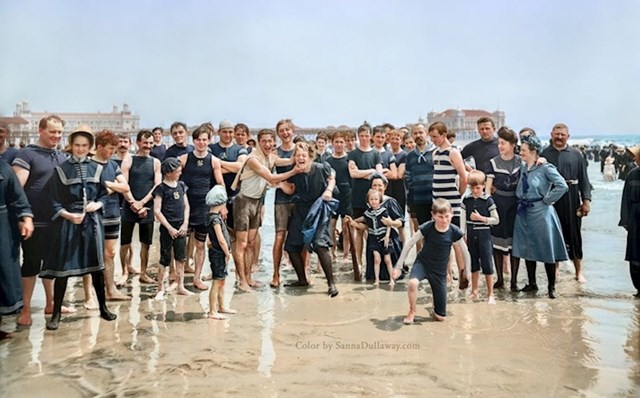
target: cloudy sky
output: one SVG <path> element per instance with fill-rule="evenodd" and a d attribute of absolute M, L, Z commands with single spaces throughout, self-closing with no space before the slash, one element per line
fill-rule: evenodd
<path fill-rule="evenodd" d="M 548 131 L 554 122 L 566 122 L 574 135 L 640 132 L 636 117 L 640 109 L 640 1 L 630 0 L 548 0 L 528 1 L 490 0 L 444 1 L 361 0 L 295 1 L 260 0 L 242 1 L 124 1 L 0 0 L 0 115 L 11 115 L 17 101 L 28 100 L 32 110 L 109 112 L 114 104 L 128 103 L 141 117 L 143 126 L 166 125 L 178 119 L 190 124 L 225 119 L 244 122 L 255 127 L 274 126 L 277 119 L 291 117 L 298 126 L 312 127 L 343 124 L 355 126 L 362 122 L 406 124 L 433 110 L 440 111 L 449 108 L 503 110 L 511 127 L 531 126 L 540 131 Z"/>

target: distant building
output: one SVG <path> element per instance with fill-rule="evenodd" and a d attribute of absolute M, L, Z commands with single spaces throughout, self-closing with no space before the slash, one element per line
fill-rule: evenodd
<path fill-rule="evenodd" d="M 435 112 L 433 111 L 428 113 L 426 123 L 424 117 L 420 117 L 419 122 L 425 124 L 425 128 L 432 123 L 440 121 L 446 125 L 448 130 L 455 131 L 458 139 L 465 141 L 474 140 L 480 137 L 477 132 L 477 120 L 483 117 L 489 117 L 494 121 L 496 130 L 505 124 L 505 116 L 504 112 L 497 110 L 493 113 L 483 110 L 459 109 L 449 109 L 442 112 Z"/>
<path fill-rule="evenodd" d="M 106 113 L 98 112 L 93 113 L 42 111 L 35 112 L 30 110 L 28 100 L 17 104 L 12 118 L 4 118 L 13 120 L 10 126 L 11 134 L 15 142 L 19 136 L 20 140 L 28 144 L 37 141 L 38 122 L 44 117 L 51 114 L 55 114 L 61 117 L 65 123 L 64 131 L 66 136 L 81 124 L 87 124 L 96 132 L 106 129 L 119 133 L 124 132 L 128 132 L 132 133 L 139 129 L 140 119 L 139 115 L 133 114 L 130 110 L 128 104 L 123 104 L 122 112 L 114 105 L 111 112 Z"/>

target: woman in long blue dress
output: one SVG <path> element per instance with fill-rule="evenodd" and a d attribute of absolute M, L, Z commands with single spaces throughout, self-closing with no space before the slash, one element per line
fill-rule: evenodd
<path fill-rule="evenodd" d="M 105 296 L 103 250 L 104 240 L 102 222 L 102 210 L 106 204 L 108 196 L 102 175 L 102 165 L 90 161 L 88 156 L 95 140 L 89 128 L 82 126 L 69 136 L 69 140 L 71 156 L 68 160 L 56 167 L 50 183 L 51 198 L 55 214 L 53 218 L 58 229 L 54 246 L 58 249 L 49 256 L 40 273 L 41 278 L 55 278 L 53 315 L 45 327 L 50 330 L 56 330 L 60 321 L 62 301 L 66 290 L 68 277 L 91 274 L 94 288 L 98 299 L 100 314 L 103 319 L 111 321 L 117 316 L 107 310 Z"/>
<path fill-rule="evenodd" d="M 520 179 L 517 186 L 516 195 L 518 199 L 513 238 L 513 256 L 520 258 L 524 258 L 526 263 L 529 282 L 521 291 L 534 292 L 538 290 L 535 273 L 537 261 L 545 263 L 545 268 L 548 280 L 548 296 L 552 299 L 556 298 L 555 281 L 555 263 L 569 259 L 566 249 L 559 220 L 553 205 L 568 189 L 567 183 L 552 164 L 546 163 L 539 165 L 537 163 L 542 147 L 540 140 L 535 136 L 523 137 L 520 152 L 520 156 L 523 162 L 520 171 Z"/>

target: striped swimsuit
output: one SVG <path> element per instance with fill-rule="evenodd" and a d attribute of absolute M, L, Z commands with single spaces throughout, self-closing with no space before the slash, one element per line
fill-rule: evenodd
<path fill-rule="evenodd" d="M 434 174 L 433 179 L 433 199 L 441 198 L 446 199 L 450 204 L 452 208 L 454 217 L 459 217 L 460 211 L 461 196 L 458 189 L 457 182 L 458 175 L 457 171 L 451 162 L 449 156 L 451 147 L 444 149 L 437 148 L 433 153 Z"/>

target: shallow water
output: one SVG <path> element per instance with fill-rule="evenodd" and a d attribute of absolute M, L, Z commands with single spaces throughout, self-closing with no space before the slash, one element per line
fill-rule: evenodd
<path fill-rule="evenodd" d="M 417 324 L 406 327 L 401 323 L 407 309 L 406 288 L 402 281 L 393 291 L 351 281 L 350 263 L 338 263 L 339 297 L 327 298 L 325 280 L 316 273 L 314 286 L 306 290 L 258 288 L 254 293 L 233 293 L 233 272 L 227 282 L 227 301 L 240 312 L 227 321 L 214 321 L 203 318 L 208 306 L 208 291 L 191 297 L 169 295 L 167 301 L 153 301 L 155 287 L 140 285 L 135 277 L 127 289 L 135 297 L 130 303 L 109 303 L 118 318 L 115 322 L 101 321 L 96 312 L 82 309 L 82 286 L 70 290 L 67 299 L 79 309 L 77 314 L 64 317 L 58 332 L 44 331 L 43 300 L 40 284 L 36 291 L 34 326 L 15 331 L 13 338 L 0 342 L 0 397 L 52 396 L 79 397 L 252 395 L 256 396 L 377 395 L 487 396 L 640 396 L 640 300 L 633 299 L 627 266 L 623 260 L 625 233 L 617 225 L 622 182 L 603 183 L 595 165 L 590 170 L 595 189 L 591 215 L 584 219 L 586 284 L 580 286 L 573 280 L 572 266 L 564 263 L 558 285 L 559 299 L 547 300 L 544 286 L 536 296 L 498 291 L 496 306 L 471 300 L 454 288 L 450 289 L 447 322 L 435 324 L 429 316 L 431 297 L 429 289 L 419 291 Z M 263 232 L 263 262 L 256 278 L 267 286 L 273 269 L 270 262 L 273 233 Z M 1 329 L 12 332 L 15 317 L 6 317 Z M 264 231 L 272 231 L 272 210 L 269 206 Z M 284 269 L 286 278 L 294 278 L 290 267 Z M 543 267 L 539 267 L 540 281 L 545 280 Z M 526 275 L 520 272 L 521 286 Z"/>

